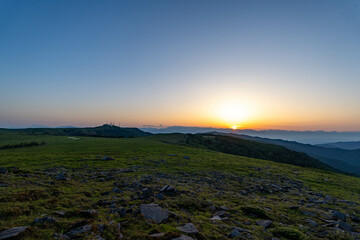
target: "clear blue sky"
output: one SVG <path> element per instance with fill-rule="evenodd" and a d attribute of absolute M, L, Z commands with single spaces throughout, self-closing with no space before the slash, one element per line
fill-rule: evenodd
<path fill-rule="evenodd" d="M 31 1 L 0 0 L 0 127 L 28 126 L 38 124 L 51 126 L 66 125 L 89 126 L 111 121 L 133 126 L 150 125 L 222 126 L 235 125 L 253 128 L 348 130 L 360 130 L 360 2 L 355 0 L 241 1 L 159 1 L 79 1 Z M 231 110 L 244 113 L 229 117 Z"/>

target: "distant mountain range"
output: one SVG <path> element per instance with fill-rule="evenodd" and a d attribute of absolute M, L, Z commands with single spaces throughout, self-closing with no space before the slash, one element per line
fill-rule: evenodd
<path fill-rule="evenodd" d="M 348 150 L 353 150 L 360 149 L 360 141 L 354 141 L 350 142 L 339 142 L 323 144 L 318 144 L 317 146 L 325 147 L 330 148 L 338 148 Z"/>
<path fill-rule="evenodd" d="M 346 172 L 352 173 L 360 176 L 360 149 L 352 150 L 348 150 L 337 148 L 332 148 L 300 143 L 293 141 L 287 141 L 279 139 L 272 139 L 256 137 L 240 134 L 213 133 L 214 134 L 225 135 L 258 142 L 263 143 L 279 145 L 291 150 L 305 153 L 312 157 L 317 159 L 326 164 L 330 166 Z"/>
<path fill-rule="evenodd" d="M 275 130 L 263 130 L 241 129 L 234 130 L 229 128 L 215 128 L 193 127 L 175 126 L 164 128 L 140 128 L 141 130 L 155 134 L 160 133 L 200 133 L 215 132 L 230 133 L 243 134 L 251 136 L 258 137 L 274 139 L 281 139 L 289 141 L 296 141 L 301 143 L 310 144 L 324 144 L 334 142 L 360 141 L 360 132 L 337 132 L 315 131 L 297 131 Z"/>

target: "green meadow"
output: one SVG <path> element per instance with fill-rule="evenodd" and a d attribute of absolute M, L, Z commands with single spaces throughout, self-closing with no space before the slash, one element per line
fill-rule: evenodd
<path fill-rule="evenodd" d="M 29 227 L 18 239 L 66 239 L 66 234 L 73 229 L 85 225 L 91 225 L 92 229 L 73 237 L 80 239 L 137 239 L 175 239 L 183 234 L 196 239 L 342 239 L 354 239 L 359 228 L 352 216 L 360 214 L 360 178 L 353 177 L 318 169 L 308 168 L 210 151 L 205 149 L 187 147 L 176 144 L 178 138 L 176 134 L 151 136 L 138 138 L 109 138 L 32 135 L 0 130 L 0 146 L 30 142 L 46 142 L 42 145 L 0 150 L 0 167 L 5 167 L 9 172 L 0 175 L 0 232 L 20 225 Z M 170 212 L 168 219 L 159 224 L 145 219 L 139 210 L 142 204 L 155 203 Z M 335 226 L 326 226 L 326 219 L 332 219 L 332 211 L 343 211 L 348 217 L 347 223 L 354 227 L 353 231 L 344 231 Z M 184 233 L 177 227 L 191 222 L 197 227 L 198 233 Z M 160 190 L 164 185 L 169 185 L 176 189 L 176 194 L 159 197 Z M 57 220 L 36 225 L 33 220 L 47 216 Z M 223 220 L 211 220 L 215 213 L 225 207 Z M 236 227 L 245 231 L 234 237 L 229 235 Z M 81 212 L 90 209 L 96 210 L 96 214 L 90 216 Z M 265 227 L 259 224 L 260 220 L 270 220 L 271 224 Z M 56 179 L 59 173 L 68 176 L 66 180 Z M 316 226 L 309 226 L 308 219 L 318 222 Z M 115 209 L 125 209 L 122 214 L 111 210 L 111 206 Z M 151 237 L 155 233 L 163 233 L 162 237 Z M 103 160 L 103 156 L 108 156 L 113 160 Z M 112 204 L 99 204 L 108 201 Z M 120 191 L 113 191 L 116 186 Z M 64 216 L 57 213 L 64 212 Z"/>

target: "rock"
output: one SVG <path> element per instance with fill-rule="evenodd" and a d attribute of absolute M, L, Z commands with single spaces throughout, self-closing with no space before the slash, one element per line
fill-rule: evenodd
<path fill-rule="evenodd" d="M 349 232 L 353 232 L 354 230 L 354 228 L 352 226 L 341 220 L 338 220 L 337 227 L 344 230 L 345 231 Z"/>
<path fill-rule="evenodd" d="M 191 158 L 188 156 L 183 156 L 183 159 L 189 160 Z"/>
<path fill-rule="evenodd" d="M 241 233 L 249 233 L 249 230 L 237 227 L 236 226 L 228 236 L 230 238 L 235 238 L 241 235 Z"/>
<path fill-rule="evenodd" d="M 314 217 L 316 217 L 316 214 L 312 212 L 307 211 L 303 211 L 302 213 L 307 216 Z"/>
<path fill-rule="evenodd" d="M 162 192 L 167 195 L 171 196 L 175 196 L 177 193 L 176 194 L 176 189 L 171 186 L 167 185 L 164 186 L 164 187 L 160 189 L 160 192 Z"/>
<path fill-rule="evenodd" d="M 233 229 L 235 230 L 232 230 L 230 234 L 228 236 L 229 238 L 233 238 L 237 237 L 241 235 L 241 232 L 237 229 Z"/>
<path fill-rule="evenodd" d="M 193 223 L 188 223 L 182 226 L 178 227 L 177 228 L 177 229 L 185 233 L 189 233 L 190 234 L 194 233 L 198 233 L 198 231 L 196 227 Z"/>
<path fill-rule="evenodd" d="M 3 174 L 4 175 L 8 173 L 8 172 L 7 168 L 4 167 L 0 167 L 0 174 Z"/>
<path fill-rule="evenodd" d="M 343 213 L 338 211 L 334 211 L 332 214 L 332 218 L 336 220 L 341 220 L 346 221 L 346 214 Z"/>
<path fill-rule="evenodd" d="M 256 224 L 260 226 L 263 226 L 265 228 L 269 227 L 272 223 L 272 221 L 270 220 L 260 220 L 256 221 Z"/>
<path fill-rule="evenodd" d="M 90 210 L 86 210 L 80 211 L 80 215 L 87 218 L 91 218 L 99 215 L 99 212 L 97 210 L 91 209 Z"/>
<path fill-rule="evenodd" d="M 63 217 L 65 216 L 67 212 L 65 211 L 59 211 L 54 213 L 57 215 Z"/>
<path fill-rule="evenodd" d="M 58 233 L 54 233 L 53 238 L 56 240 L 70 240 L 69 236 L 62 234 Z"/>
<path fill-rule="evenodd" d="M 317 227 L 318 225 L 316 221 L 310 219 L 306 219 L 306 221 L 309 225 L 313 227 Z"/>
<path fill-rule="evenodd" d="M 56 175 L 55 179 L 61 181 L 68 181 L 70 179 L 67 175 L 66 173 L 60 173 Z"/>
<path fill-rule="evenodd" d="M 118 211 L 119 217 L 125 217 L 126 215 L 126 208 L 122 208 Z"/>
<path fill-rule="evenodd" d="M 1 240 L 5 239 L 9 239 L 17 237 L 24 233 L 28 228 L 29 227 L 23 226 L 19 227 L 17 227 L 0 232 L 0 238 Z"/>
<path fill-rule="evenodd" d="M 105 240 L 105 239 L 98 235 L 97 235 L 93 238 L 91 239 L 93 240 Z"/>
<path fill-rule="evenodd" d="M 211 218 L 209 219 L 211 220 L 216 221 L 220 221 L 223 219 L 219 216 L 215 216 Z"/>
<path fill-rule="evenodd" d="M 194 239 L 190 237 L 185 235 L 182 235 L 179 237 L 171 239 L 172 240 L 194 240 Z"/>
<path fill-rule="evenodd" d="M 108 156 L 104 156 L 102 159 L 104 161 L 108 161 L 113 160 L 115 159 Z"/>
<path fill-rule="evenodd" d="M 149 235 L 150 237 L 155 238 L 160 238 L 164 236 L 166 234 L 164 233 L 156 233 Z"/>
<path fill-rule="evenodd" d="M 160 200 L 163 200 L 164 198 L 163 194 L 159 193 L 155 195 L 156 198 Z"/>
<path fill-rule="evenodd" d="M 57 221 L 58 220 L 52 217 L 44 217 L 42 218 L 36 218 L 33 223 L 34 224 L 39 224 L 52 223 Z"/>
<path fill-rule="evenodd" d="M 142 204 L 140 208 L 141 213 L 144 217 L 145 219 L 149 219 L 155 221 L 156 223 L 160 223 L 163 222 L 168 219 L 169 215 L 169 211 L 166 209 L 161 208 L 158 204 Z"/>
<path fill-rule="evenodd" d="M 219 208 L 224 211 L 229 211 L 230 209 L 228 207 L 224 206 L 220 206 Z"/>
<path fill-rule="evenodd" d="M 92 230 L 92 226 L 89 224 L 87 225 L 86 225 L 73 229 L 66 233 L 66 235 L 70 236 L 71 238 L 80 235 L 90 232 Z"/>

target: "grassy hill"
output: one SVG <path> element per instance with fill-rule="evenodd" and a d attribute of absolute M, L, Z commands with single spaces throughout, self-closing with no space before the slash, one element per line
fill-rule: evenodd
<path fill-rule="evenodd" d="M 104 124 L 104 125 L 96 127 L 77 128 L 73 127 L 69 128 L 38 128 L 16 129 L 2 129 L 2 131 L 8 132 L 12 132 L 21 133 L 29 135 L 45 135 L 68 136 L 82 136 L 103 137 L 126 138 L 148 136 L 152 133 L 148 133 L 136 128 L 123 128 L 112 125 Z"/>
<path fill-rule="evenodd" d="M 17 239 L 174 239 L 182 235 L 197 239 L 316 239 L 355 239 L 360 229 L 357 216 L 360 216 L 360 179 L 319 169 L 303 167 L 217 152 L 206 149 L 164 143 L 165 138 L 169 141 L 179 139 L 176 135 L 155 135 L 138 138 L 122 138 L 78 137 L 39 135 L 26 135 L 20 132 L 0 132 L 0 141 L 2 145 L 24 142 L 46 142 L 42 145 L 0 150 L 0 237 L 6 230 L 25 225 L 26 230 L 20 233 Z M 152 220 L 145 208 L 151 208 L 163 218 L 161 222 Z M 151 236 L 157 233 L 159 237 Z M 152 203 L 159 206 L 147 205 Z"/>
<path fill-rule="evenodd" d="M 360 149 L 354 150 L 348 150 L 336 148 L 332 148 L 317 146 L 316 145 L 304 144 L 292 141 L 287 141 L 279 139 L 272 139 L 256 137 L 249 136 L 245 135 L 231 134 L 225 134 L 217 133 L 221 135 L 231 136 L 247 140 L 255 141 L 260 143 L 264 143 L 277 145 L 282 146 L 294 151 L 301 152 L 305 153 L 312 157 L 317 159 L 326 164 L 334 168 L 339 169 L 342 171 L 354 174 L 360 176 Z"/>
<path fill-rule="evenodd" d="M 215 151 L 254 158 L 267 160 L 299 166 L 316 168 L 340 172 L 339 171 L 303 153 L 290 150 L 284 147 L 272 144 L 261 143 L 230 136 L 207 134 L 187 134 L 179 143 L 187 146 L 194 147 L 203 148 Z"/>

